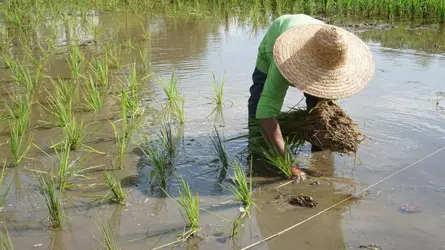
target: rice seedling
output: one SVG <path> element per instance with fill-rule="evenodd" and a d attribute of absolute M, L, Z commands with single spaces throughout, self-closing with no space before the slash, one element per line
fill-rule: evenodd
<path fill-rule="evenodd" d="M 37 86 L 40 74 L 40 69 L 38 68 L 34 74 L 34 77 L 31 73 L 30 70 L 22 65 L 23 64 L 17 63 L 19 64 L 15 64 L 12 68 L 12 74 L 14 82 L 19 86 L 24 87 L 27 95 L 28 99 L 32 99 L 32 98 L 34 94 L 37 89 Z"/>
<path fill-rule="evenodd" d="M 200 211 L 198 191 L 194 197 L 192 194 L 190 188 L 187 182 L 181 177 L 182 185 L 179 191 L 180 195 L 180 199 L 178 202 L 182 208 L 181 213 L 186 223 L 189 228 L 189 234 L 185 234 L 191 236 L 200 231 L 199 224 L 199 217 Z"/>
<path fill-rule="evenodd" d="M 93 67 L 93 71 L 96 79 L 97 79 L 101 86 L 108 86 L 108 82 L 109 72 L 107 59 L 106 57 L 102 57 L 98 59 L 97 60 L 95 66 Z"/>
<path fill-rule="evenodd" d="M 199 224 L 200 208 L 198 191 L 195 196 L 193 196 L 191 190 L 187 181 L 181 176 L 181 185 L 179 191 L 180 199 L 176 201 L 172 199 L 174 201 L 180 212 L 180 213 L 184 220 L 188 229 L 180 236 L 180 240 L 185 241 L 191 237 L 195 236 L 200 231 Z M 165 193 L 171 198 L 166 191 Z"/>
<path fill-rule="evenodd" d="M 244 168 L 234 161 L 232 164 L 233 172 L 233 177 L 231 174 L 231 178 L 233 185 L 229 186 L 229 188 L 232 192 L 236 200 L 242 202 L 245 211 L 248 215 L 251 207 L 255 205 L 252 196 L 253 191 L 252 190 L 252 170 L 250 170 L 249 184 L 248 185 L 246 174 Z M 252 160 L 250 165 L 252 169 Z"/>
<path fill-rule="evenodd" d="M 108 217 L 105 222 L 101 225 L 101 229 L 100 229 L 102 241 L 101 244 L 105 250 L 118 250 L 122 249 L 119 246 L 117 238 L 117 234 L 113 228 L 111 221 Z"/>
<path fill-rule="evenodd" d="M 129 71 L 129 77 L 126 76 L 128 92 L 124 86 L 121 90 L 121 105 L 125 105 L 128 117 L 135 117 L 141 114 L 141 109 L 140 111 L 139 105 L 141 98 L 142 85 L 141 82 L 150 76 L 150 74 L 145 76 L 139 81 L 138 78 L 135 62 Z"/>
<path fill-rule="evenodd" d="M 214 101 L 216 105 L 222 105 L 223 103 L 223 96 L 225 80 L 225 76 L 220 82 L 216 79 L 214 72 L 213 75 L 213 88 L 215 95 Z"/>
<path fill-rule="evenodd" d="M 264 148 L 260 151 L 264 154 L 266 162 L 279 169 L 287 178 L 291 178 L 292 177 L 291 166 L 296 165 L 297 161 L 293 159 L 288 149 L 288 144 L 289 143 L 285 142 L 284 149 L 284 155 L 282 155 L 278 149 L 278 148 L 268 141 L 266 141 L 268 145 L 267 149 Z"/>
<path fill-rule="evenodd" d="M 150 41 L 151 39 L 151 34 L 150 30 L 145 28 L 144 24 L 141 21 L 140 23 L 142 31 L 142 38 L 146 41 Z"/>
<path fill-rule="evenodd" d="M 148 60 L 148 49 L 145 47 L 139 49 L 139 53 L 140 59 L 145 70 L 146 69 L 147 69 L 149 65 Z"/>
<path fill-rule="evenodd" d="M 173 114 L 174 116 L 180 124 L 184 124 L 185 120 L 184 106 L 185 98 L 184 96 L 180 96 L 173 104 Z"/>
<path fill-rule="evenodd" d="M 109 42 L 106 42 L 105 45 L 105 49 L 106 57 L 108 60 L 109 64 L 113 67 L 117 68 L 120 67 L 120 61 L 121 49 L 121 45 L 113 44 Z"/>
<path fill-rule="evenodd" d="M 40 189 L 43 195 L 45 202 L 47 208 L 49 213 L 49 218 L 52 228 L 62 228 L 64 216 L 63 212 L 63 208 L 61 198 L 61 194 L 57 193 L 55 179 L 50 177 L 48 178 L 40 178 Z"/>
<path fill-rule="evenodd" d="M 69 59 L 68 59 L 71 71 L 71 78 L 75 80 L 78 79 L 76 78 L 80 75 L 82 60 L 83 62 L 83 57 L 80 52 L 79 47 L 75 45 L 71 45 L 69 51 Z"/>
<path fill-rule="evenodd" d="M 127 121 L 127 111 L 125 103 L 121 105 L 122 109 L 122 125 L 119 130 L 114 123 L 110 121 L 113 129 L 116 141 L 118 157 L 119 161 L 119 169 L 122 169 L 125 157 L 126 152 L 131 141 L 131 137 L 133 133 L 142 121 L 145 115 L 141 115 L 135 120 Z"/>
<path fill-rule="evenodd" d="M 131 118 L 137 116 L 138 113 L 139 115 L 139 103 L 137 99 L 135 99 L 131 98 L 125 88 L 122 88 L 121 91 L 121 106 L 124 107 L 125 107 L 125 112 L 122 112 L 123 115 L 125 113 L 126 116 L 125 119 Z"/>
<path fill-rule="evenodd" d="M 233 175 L 230 175 L 232 185 L 225 187 L 230 190 L 235 197 L 235 200 L 240 201 L 244 206 L 240 208 L 240 212 L 237 216 L 233 222 L 232 227 L 231 236 L 233 237 L 238 234 L 239 229 L 243 224 L 243 220 L 246 215 L 250 218 L 250 211 L 253 206 L 256 206 L 252 196 L 253 192 L 252 185 L 252 159 L 250 162 L 250 170 L 249 185 L 248 183 L 245 171 L 243 167 L 236 162 L 234 162 L 231 164 L 233 168 Z"/>
<path fill-rule="evenodd" d="M 5 177 L 7 165 L 7 163 L 8 162 L 4 161 L 0 175 L 0 188 L 3 187 L 3 184 Z M 8 194 L 11 187 L 13 183 L 12 180 L 11 182 L 4 192 L 1 198 L 0 199 L 0 205 L 3 205 L 7 195 Z"/>
<path fill-rule="evenodd" d="M 63 103 L 72 103 L 76 100 L 78 91 L 78 85 L 75 83 L 70 82 L 62 79 L 61 78 L 57 78 L 57 80 L 50 78 L 55 91 L 55 95 L 52 97 L 57 97 Z"/>
<path fill-rule="evenodd" d="M 84 126 L 84 122 L 83 120 L 79 123 L 77 122 L 75 117 L 72 117 L 70 122 L 66 124 L 66 125 L 63 129 L 64 138 L 65 136 L 64 142 L 66 142 L 71 150 L 77 150 L 81 145 L 82 147 L 84 139 L 87 135 L 86 126 Z"/>
<path fill-rule="evenodd" d="M 129 38 L 128 40 L 123 42 L 125 47 L 126 47 L 132 50 L 135 50 L 135 38 Z"/>
<path fill-rule="evenodd" d="M 149 141 L 149 139 L 145 137 L 145 141 L 144 145 L 138 145 L 141 150 L 148 159 L 148 161 L 152 164 L 154 168 L 150 174 L 150 181 L 152 187 L 156 182 L 162 187 L 166 187 L 168 174 L 167 172 L 169 167 L 168 162 L 168 156 L 166 150 L 161 143 L 161 147 L 156 147 L 153 142 Z"/>
<path fill-rule="evenodd" d="M 163 90 L 164 92 L 167 96 L 169 102 L 176 102 L 176 101 L 179 97 L 179 92 L 177 88 L 177 82 L 175 76 L 175 72 L 173 71 L 168 84 L 169 85 L 165 85 L 164 83 Z M 163 84 L 162 81 L 161 84 Z"/>
<path fill-rule="evenodd" d="M 166 151 L 166 155 L 167 159 L 166 158 L 167 165 L 172 166 L 174 163 L 175 158 L 178 145 L 178 142 L 179 138 L 174 136 L 172 130 L 171 124 L 168 122 L 163 125 L 161 130 L 158 136 L 161 142 L 163 150 Z"/>
<path fill-rule="evenodd" d="M 63 96 L 59 94 L 58 93 L 57 95 L 58 91 L 54 94 L 50 91 L 46 90 L 46 91 L 48 95 L 46 99 L 47 99 L 48 107 L 47 107 L 42 104 L 40 105 L 49 112 L 53 117 L 57 119 L 58 125 L 59 126 L 63 128 L 64 128 L 71 122 L 72 118 L 72 102 L 65 102 Z"/>
<path fill-rule="evenodd" d="M 60 151 L 56 148 L 54 148 L 59 165 L 59 169 L 57 175 L 57 183 L 59 190 L 63 193 L 67 189 L 73 186 L 71 180 L 79 171 L 76 164 L 76 161 L 72 161 L 70 157 L 70 145 L 66 139 L 61 148 Z"/>
<path fill-rule="evenodd" d="M 89 110 L 97 111 L 102 108 L 103 99 L 102 97 L 103 95 L 96 84 L 95 81 L 91 75 L 89 75 L 87 80 L 86 81 L 86 90 L 84 94 L 84 99 Z"/>
<path fill-rule="evenodd" d="M 177 83 L 175 77 L 175 73 L 173 72 L 171 76 L 168 84 L 163 84 L 162 80 L 160 83 L 163 85 L 163 90 L 164 92 L 167 96 L 168 104 L 168 108 L 171 113 L 180 124 L 184 124 L 185 118 L 184 109 L 184 105 L 185 99 L 183 95 L 181 96 L 177 88 Z"/>
<path fill-rule="evenodd" d="M 229 165 L 229 157 L 226 151 L 224 146 L 223 141 L 218 130 L 214 124 L 212 131 L 212 135 L 210 138 L 215 151 L 224 169 L 227 169 Z"/>
<path fill-rule="evenodd" d="M 11 119 L 16 123 L 18 135 L 23 136 L 26 132 L 28 129 L 30 125 L 30 121 L 31 111 L 32 102 L 25 97 L 21 96 L 17 96 L 12 98 L 12 100 L 14 104 L 14 109 L 10 107 L 6 104 L 6 109 L 8 110 L 10 119 Z"/>
<path fill-rule="evenodd" d="M 32 140 L 32 137 L 29 137 L 28 141 L 25 141 L 25 136 L 23 135 L 19 135 L 20 131 L 20 125 L 17 121 L 11 120 L 9 122 L 10 138 L 10 140 L 11 152 L 13 160 L 13 166 L 17 167 L 21 164 L 28 152 L 30 148 Z"/>
<path fill-rule="evenodd" d="M 3 223 L 3 229 L 4 230 L 0 231 L 0 249 L 3 250 L 14 250 L 14 247 L 7 228 L 6 223 Z"/>
<path fill-rule="evenodd" d="M 2 61 L 6 68 L 13 68 L 17 66 L 17 64 L 12 56 L 4 54 L 0 57 L 1 62 Z"/>
<path fill-rule="evenodd" d="M 105 183 L 109 189 L 108 193 L 106 196 L 107 199 L 113 202 L 119 203 L 120 204 L 124 204 L 124 200 L 126 196 L 126 194 L 123 189 L 121 185 L 120 179 L 117 171 L 112 169 L 112 173 L 107 172 L 109 171 L 104 171 L 104 177 Z"/>

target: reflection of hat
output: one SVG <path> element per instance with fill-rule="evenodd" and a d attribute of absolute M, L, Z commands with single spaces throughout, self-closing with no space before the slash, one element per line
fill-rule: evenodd
<path fill-rule="evenodd" d="M 374 61 L 373 56 L 368 46 L 359 38 L 353 34 L 341 28 L 326 24 L 309 24 L 294 27 L 288 30 L 279 36 L 274 45 L 273 53 L 275 62 L 282 75 L 286 79 L 293 85 L 304 92 L 317 97 L 329 99 L 338 99 L 350 96 L 364 89 L 372 79 L 374 74 Z"/>

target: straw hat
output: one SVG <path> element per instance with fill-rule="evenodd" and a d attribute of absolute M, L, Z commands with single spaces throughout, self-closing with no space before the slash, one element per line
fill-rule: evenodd
<path fill-rule="evenodd" d="M 350 96 L 364 89 L 373 78 L 375 68 L 373 56 L 369 48 L 363 41 L 353 34 L 341 28 L 332 25 L 324 24 L 308 24 L 294 27 L 288 30 L 279 36 L 274 45 L 273 54 L 275 62 L 283 77 L 300 90 L 306 93 L 317 97 L 329 99 L 338 99 Z"/>

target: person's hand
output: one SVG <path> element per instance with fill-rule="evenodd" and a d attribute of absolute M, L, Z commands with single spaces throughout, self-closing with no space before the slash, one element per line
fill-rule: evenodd
<path fill-rule="evenodd" d="M 307 179 L 306 174 L 306 173 L 297 167 L 295 166 L 291 166 L 292 177 L 294 181 L 294 183 L 298 183 Z"/>

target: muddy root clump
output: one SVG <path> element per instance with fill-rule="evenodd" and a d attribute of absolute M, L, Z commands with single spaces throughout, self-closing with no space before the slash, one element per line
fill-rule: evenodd
<path fill-rule="evenodd" d="M 304 140 L 319 148 L 326 149 L 330 149 L 331 151 L 349 155 L 356 154 L 358 146 L 366 137 L 364 134 L 356 130 L 357 125 L 334 101 L 323 101 L 318 103 L 316 107 L 309 111 L 305 109 L 295 109 L 280 115 L 277 119 L 280 125 L 284 137 L 287 137 L 293 140 Z"/>

